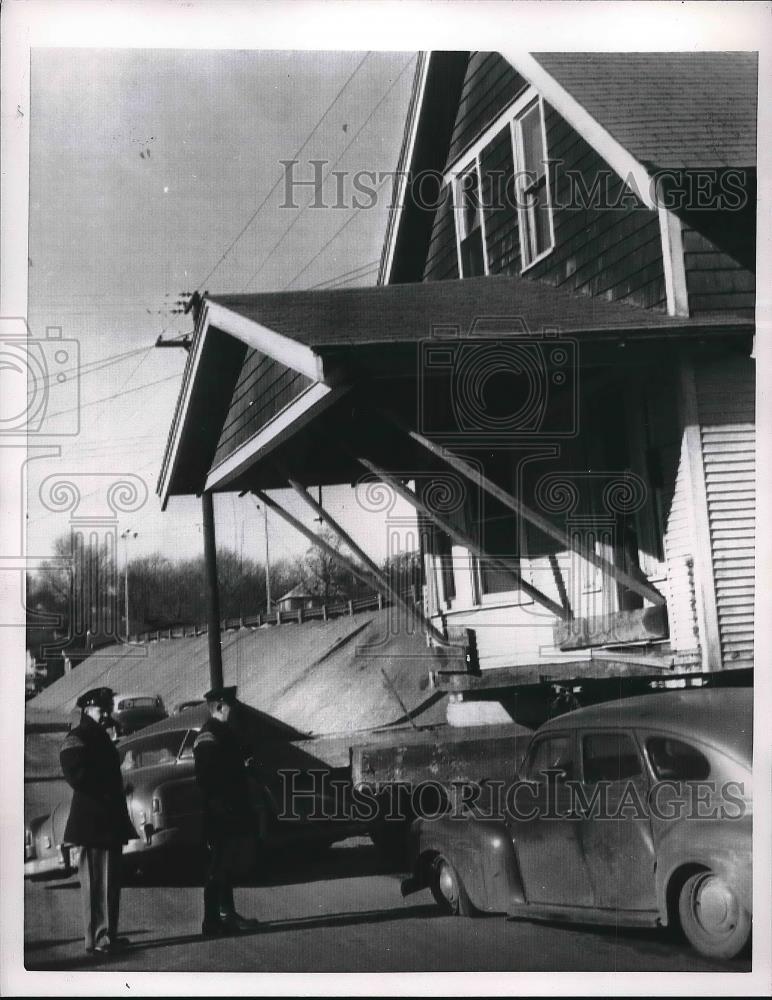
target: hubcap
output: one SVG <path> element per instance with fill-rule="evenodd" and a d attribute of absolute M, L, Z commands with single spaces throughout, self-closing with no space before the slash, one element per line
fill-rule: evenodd
<path fill-rule="evenodd" d="M 693 912 L 699 923 L 706 933 L 716 936 L 729 934 L 737 926 L 738 912 L 738 904 L 733 892 L 722 880 L 709 873 L 695 887 L 693 898 Z"/>
<path fill-rule="evenodd" d="M 441 894 L 447 900 L 449 904 L 454 905 L 458 898 L 458 890 L 455 879 L 452 872 L 447 863 L 442 862 L 439 871 L 438 882 Z"/>

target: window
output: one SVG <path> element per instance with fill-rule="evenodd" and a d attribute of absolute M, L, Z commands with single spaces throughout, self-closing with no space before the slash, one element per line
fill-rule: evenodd
<path fill-rule="evenodd" d="M 190 730 L 186 736 L 180 752 L 179 759 L 184 760 L 193 759 L 194 756 L 193 751 L 195 740 L 198 735 L 198 731 L 194 730 Z"/>
<path fill-rule="evenodd" d="M 613 782 L 640 776 L 642 772 L 641 763 L 635 743 L 629 735 L 618 733 L 600 733 L 583 737 L 583 774 L 585 783 L 594 783 L 602 781 L 609 781 Z"/>
<path fill-rule="evenodd" d="M 679 740 L 665 737 L 652 737 L 647 740 L 646 747 L 650 762 L 655 775 L 659 780 L 698 781 L 707 779 L 710 773 L 710 764 L 707 758 L 697 749 Z"/>
<path fill-rule="evenodd" d="M 541 105 L 537 100 L 514 123 L 514 129 L 518 168 L 519 216 L 521 235 L 521 249 L 524 268 L 553 247 L 552 223 Z"/>
<path fill-rule="evenodd" d="M 545 782 L 545 771 L 563 771 L 566 778 L 571 778 L 573 774 L 571 737 L 564 735 L 541 739 L 533 745 L 529 753 L 525 769 L 525 776 L 529 781 Z"/>
<path fill-rule="evenodd" d="M 483 223 L 480 187 L 479 164 L 476 160 L 473 165 L 458 178 L 456 185 L 456 204 L 458 208 L 457 218 L 461 273 L 465 277 L 483 276 L 486 272 L 483 238 Z"/>
<path fill-rule="evenodd" d="M 510 273 L 517 265 L 515 228 L 519 233 L 519 271 L 524 270 L 551 251 L 555 244 L 542 102 L 532 96 L 522 100 L 480 138 L 464 160 L 451 170 L 456 227 L 459 273 L 464 278 L 496 273 Z"/>
<path fill-rule="evenodd" d="M 184 734 L 179 730 L 157 734 L 144 740 L 134 742 L 129 746 L 121 749 L 121 769 L 125 771 L 138 768 L 174 762 L 177 758 Z"/>

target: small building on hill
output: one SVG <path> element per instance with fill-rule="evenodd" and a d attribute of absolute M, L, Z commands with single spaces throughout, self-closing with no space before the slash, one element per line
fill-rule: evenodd
<path fill-rule="evenodd" d="M 311 593 L 308 587 L 301 583 L 295 586 L 276 601 L 277 610 L 284 612 L 309 609 L 321 607 L 323 602 L 320 595 Z"/>

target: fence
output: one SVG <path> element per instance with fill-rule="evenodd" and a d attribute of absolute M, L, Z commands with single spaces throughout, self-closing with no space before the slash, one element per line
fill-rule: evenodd
<path fill-rule="evenodd" d="M 379 593 L 356 600 L 350 600 L 332 605 L 284 610 L 277 609 L 271 613 L 259 612 L 253 615 L 222 619 L 221 624 L 221 631 L 232 631 L 244 628 L 259 628 L 265 626 L 296 624 L 311 621 L 325 621 L 344 616 L 351 616 L 362 611 L 377 610 L 393 605 L 393 601 Z M 172 626 L 168 628 L 148 631 L 130 636 L 128 642 L 140 644 L 170 639 L 207 635 L 208 629 L 207 623 Z M 412 589 L 406 593 L 400 594 L 401 599 L 414 606 L 418 603 L 416 592 Z"/>

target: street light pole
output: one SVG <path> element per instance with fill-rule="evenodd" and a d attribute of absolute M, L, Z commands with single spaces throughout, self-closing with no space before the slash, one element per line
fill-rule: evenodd
<path fill-rule="evenodd" d="M 131 529 L 127 529 L 122 532 L 120 537 L 124 540 L 125 556 L 125 570 L 124 589 L 126 642 L 129 643 L 129 601 L 128 578 L 128 567 L 129 563 L 128 554 L 128 542 L 129 538 L 137 538 L 138 532 Z"/>

